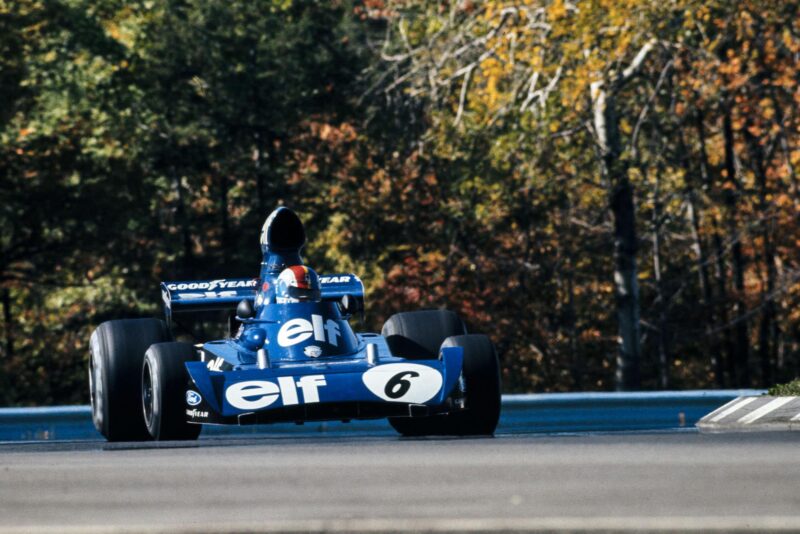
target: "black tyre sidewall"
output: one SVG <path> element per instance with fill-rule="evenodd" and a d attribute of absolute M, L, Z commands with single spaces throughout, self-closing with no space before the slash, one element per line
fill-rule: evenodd
<path fill-rule="evenodd" d="M 145 350 L 152 344 L 169 340 L 170 336 L 165 322 L 155 319 L 129 319 L 104 322 L 93 332 L 90 343 L 90 355 L 89 372 L 93 373 L 90 390 L 93 422 L 98 431 L 110 441 L 137 441 L 150 439 L 141 410 L 141 373 Z"/>
<path fill-rule="evenodd" d="M 432 359 L 437 357 L 442 342 L 448 337 L 466 334 L 466 329 L 459 316 L 450 310 L 424 310 L 398 313 L 391 316 L 383 325 L 381 335 L 386 338 L 388 346 L 394 355 L 410 359 Z"/>
<path fill-rule="evenodd" d="M 105 352 L 101 347 L 100 329 L 98 328 L 92 334 L 90 341 L 89 377 L 90 393 L 90 403 L 92 411 L 92 420 L 95 427 L 103 436 L 108 437 L 109 433 L 109 408 L 105 389 L 108 384 L 107 371 L 107 366 L 104 362 L 105 358 Z"/>
<path fill-rule="evenodd" d="M 499 361 L 493 344 L 487 336 L 479 334 L 454 336 L 445 340 L 442 347 L 462 347 L 464 352 L 463 371 L 466 388 L 466 410 L 462 412 L 455 412 L 447 416 L 449 432 L 458 435 L 493 435 L 498 423 L 501 405 L 501 389 Z"/>
<path fill-rule="evenodd" d="M 148 432 L 156 440 L 195 440 L 202 429 L 202 425 L 187 423 L 185 411 L 185 395 L 190 379 L 185 367 L 185 362 L 194 360 L 194 347 L 188 343 L 170 342 L 151 345 L 146 353 L 142 374 L 142 382 L 148 374 L 152 385 L 152 416 L 149 421 L 144 417 L 145 405 L 141 407 Z M 145 398 L 140 401 L 144 404 Z"/>
<path fill-rule="evenodd" d="M 411 359 L 437 359 L 440 347 L 444 340 L 452 336 L 458 336 L 466 333 L 465 325 L 458 315 L 448 310 L 421 310 L 394 314 L 384 323 L 381 333 L 386 339 L 393 355 Z M 444 427 L 446 417 L 440 416 L 414 418 L 406 417 L 389 417 L 388 422 L 399 433 L 404 436 L 422 436 L 447 433 Z"/>

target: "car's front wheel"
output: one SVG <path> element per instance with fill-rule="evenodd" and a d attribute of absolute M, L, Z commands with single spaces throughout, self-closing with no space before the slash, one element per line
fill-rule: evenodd
<path fill-rule="evenodd" d="M 446 414 L 418 418 L 400 417 L 389 417 L 389 424 L 403 436 L 449 435 L 466 436 L 493 435 L 499 420 L 501 405 L 501 390 L 499 361 L 493 344 L 487 336 L 478 334 L 451 336 L 444 340 L 442 347 L 461 347 L 463 351 L 463 360 L 462 373 L 459 388 L 463 387 L 461 394 L 464 406 Z"/>
<path fill-rule="evenodd" d="M 185 362 L 194 360 L 194 348 L 190 344 L 178 342 L 152 344 L 145 354 L 142 376 L 142 407 L 146 428 L 154 440 L 196 440 L 202 429 L 202 425 L 186 422 L 185 397 L 190 378 L 185 367 Z"/>
<path fill-rule="evenodd" d="M 93 332 L 90 341 L 89 376 L 90 396 L 93 423 L 98 431 L 109 441 L 134 441 L 151 439 L 143 420 L 140 401 L 141 395 L 141 383 L 139 379 L 145 352 L 151 344 L 169 341 L 170 335 L 165 322 L 155 319 L 127 319 L 104 322 Z"/>
<path fill-rule="evenodd" d="M 447 433 L 457 435 L 493 435 L 499 421 L 501 406 L 501 385 L 499 361 L 493 344 L 487 336 L 478 334 L 451 336 L 445 340 L 441 347 L 462 347 L 464 354 L 462 375 L 464 387 L 465 409 L 446 415 Z"/>

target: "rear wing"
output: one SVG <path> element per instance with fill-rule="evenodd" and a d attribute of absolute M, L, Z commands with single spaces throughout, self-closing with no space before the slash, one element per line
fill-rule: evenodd
<path fill-rule="evenodd" d="M 213 280 L 162 282 L 161 289 L 166 319 L 169 324 L 174 313 L 235 310 L 239 302 L 244 299 L 254 300 L 258 290 L 259 278 L 229 278 Z M 363 310 L 364 288 L 362 281 L 354 274 L 320 275 L 322 299 L 328 301 L 338 301 L 346 294 L 358 300 Z"/>

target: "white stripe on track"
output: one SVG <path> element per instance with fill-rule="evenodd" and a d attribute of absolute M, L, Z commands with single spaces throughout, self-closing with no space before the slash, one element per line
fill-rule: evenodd
<path fill-rule="evenodd" d="M 800 413 L 797 414 L 797 415 L 793 417 L 790 421 L 800 421 Z"/>
<path fill-rule="evenodd" d="M 739 401 L 733 401 L 733 405 L 729 403 L 728 407 L 720 412 L 709 420 L 709 422 L 716 422 L 739 410 L 741 408 L 750 403 L 754 401 L 758 397 L 745 397 L 737 400 Z"/>
<path fill-rule="evenodd" d="M 154 520 L 150 524 L 128 525 L 44 525 L 0 526 L 0 534 L 137 534 L 141 532 L 200 534 L 237 534 L 243 532 L 278 533 L 346 533 L 379 534 L 388 532 L 401 534 L 422 532 L 436 534 L 503 532 L 501 533 L 531 533 L 578 532 L 595 533 L 620 532 L 655 532 L 728 533 L 732 531 L 762 534 L 766 532 L 797 532 L 800 528 L 800 519 L 796 516 L 750 516 L 743 517 L 717 516 L 692 516 L 572 517 L 487 518 L 419 519 L 355 519 L 283 520 L 230 523 L 214 522 L 203 525 L 184 524 L 179 527 L 174 523 L 159 523 Z"/>
<path fill-rule="evenodd" d="M 738 423 L 747 424 L 751 423 L 761 418 L 769 413 L 794 400 L 797 397 L 778 397 L 750 413 L 744 416 L 737 421 Z"/>

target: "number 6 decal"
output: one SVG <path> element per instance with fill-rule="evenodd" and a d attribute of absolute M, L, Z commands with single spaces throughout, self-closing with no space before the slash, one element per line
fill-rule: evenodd
<path fill-rule="evenodd" d="M 396 375 L 387 382 L 384 392 L 388 398 L 397 399 L 402 397 L 407 393 L 411 386 L 411 382 L 407 379 L 414 377 L 420 377 L 419 373 L 412 371 L 404 371 Z"/>
<path fill-rule="evenodd" d="M 434 397 L 441 389 L 443 380 L 441 374 L 436 370 L 430 367 L 418 364 L 398 364 L 379 365 L 364 373 L 362 379 L 367 388 L 378 397 L 389 402 L 423 403 Z"/>

